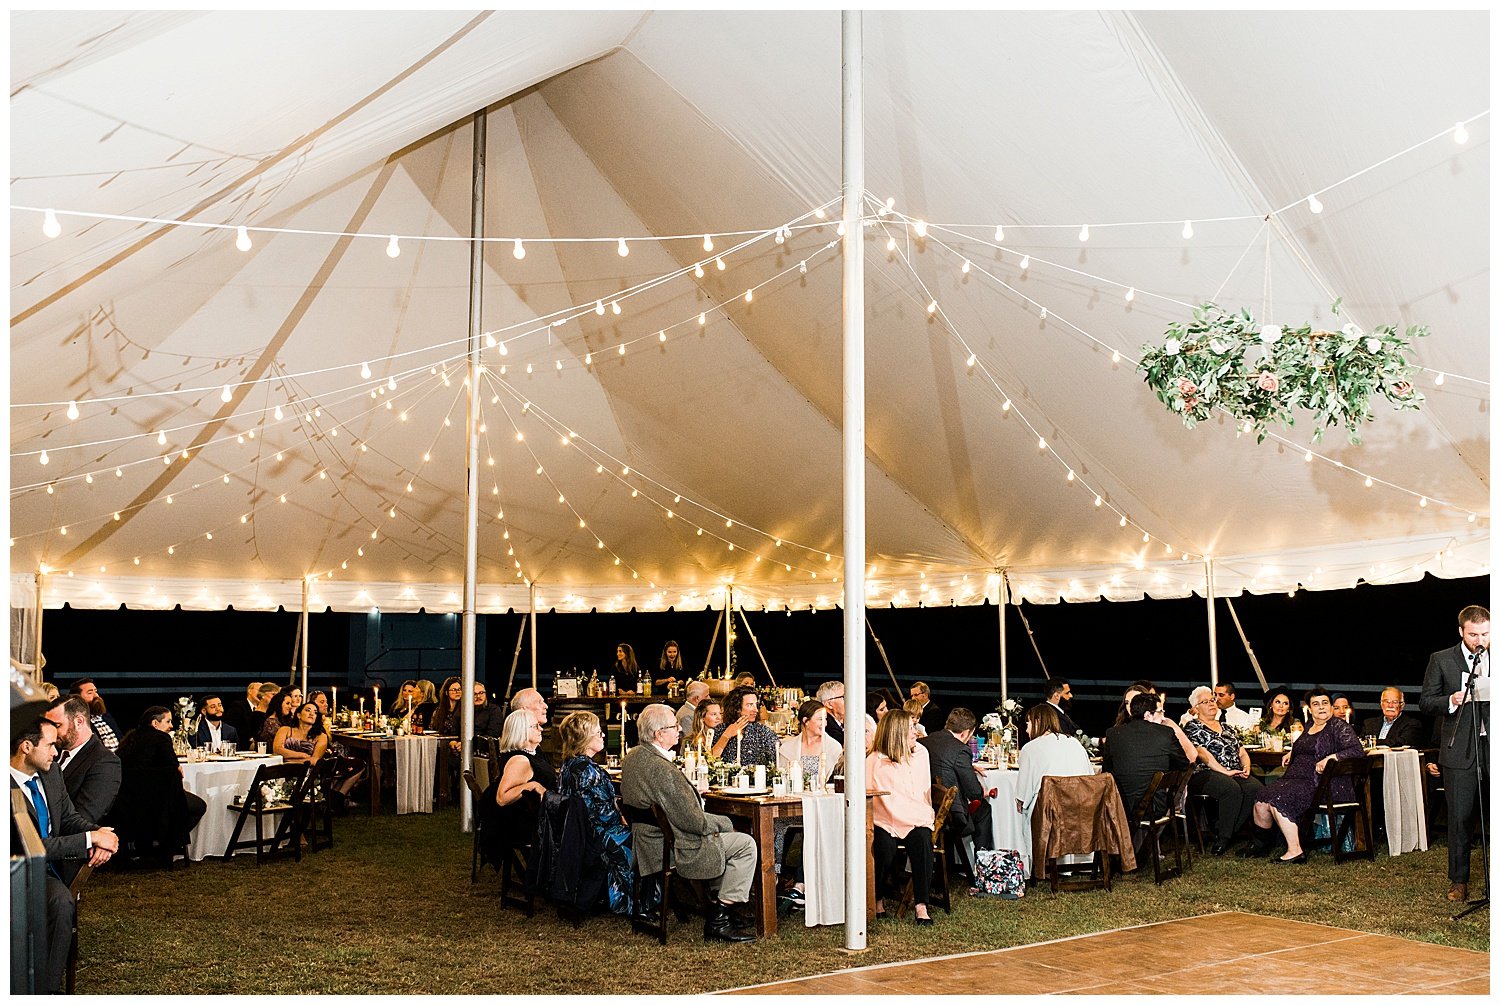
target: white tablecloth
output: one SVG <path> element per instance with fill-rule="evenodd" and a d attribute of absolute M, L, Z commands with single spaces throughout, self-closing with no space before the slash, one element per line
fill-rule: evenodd
<path fill-rule="evenodd" d="M 440 737 L 421 735 L 408 735 L 395 737 L 397 814 L 433 813 L 435 775 Z"/>
<path fill-rule="evenodd" d="M 263 764 L 278 765 L 284 760 L 277 754 L 266 758 L 224 761 L 181 762 L 185 789 L 203 799 L 208 806 L 203 818 L 190 834 L 187 852 L 190 861 L 200 861 L 207 855 L 222 856 L 239 815 L 229 805 L 237 797 L 246 793 L 259 766 Z M 274 828 L 279 821 L 280 814 L 266 818 L 264 823 Z M 246 827 L 253 826 L 253 821 L 247 821 Z"/>
<path fill-rule="evenodd" d="M 1016 810 L 1016 789 L 1019 777 L 1018 771 L 1005 768 L 993 767 L 986 770 L 983 783 L 986 792 L 994 788 L 996 795 L 990 798 L 993 848 L 1016 850 L 1021 856 L 1027 878 L 1032 876 L 1032 846 L 1030 820 Z"/>
<path fill-rule="evenodd" d="M 803 878 L 805 889 L 805 926 L 843 924 L 845 917 L 844 889 L 845 879 L 844 797 L 840 794 L 813 795 L 805 794 L 801 797 L 803 812 Z"/>
<path fill-rule="evenodd" d="M 1424 811 L 1424 784 L 1421 771 L 1421 756 L 1417 750 L 1392 750 L 1384 753 L 1383 788 L 1386 832 L 1390 854 L 1396 856 L 1406 852 L 1428 849 L 1428 839 Z"/>

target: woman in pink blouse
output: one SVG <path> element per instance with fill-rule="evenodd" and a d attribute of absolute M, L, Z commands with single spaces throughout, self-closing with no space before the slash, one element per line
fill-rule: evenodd
<path fill-rule="evenodd" d="M 884 899 L 889 896 L 899 897 L 905 881 L 904 863 L 909 856 L 914 892 L 916 925 L 932 926 L 927 904 L 933 868 L 932 839 L 934 812 L 931 802 L 932 773 L 926 748 L 918 744 L 917 722 L 911 714 L 900 708 L 888 711 L 877 726 L 872 753 L 866 757 L 867 789 L 887 794 L 873 796 L 873 850 L 876 872 L 876 918 L 885 916 Z"/>

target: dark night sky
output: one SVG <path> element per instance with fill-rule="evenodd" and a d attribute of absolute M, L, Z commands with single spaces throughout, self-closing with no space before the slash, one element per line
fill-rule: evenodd
<path fill-rule="evenodd" d="M 1427 655 L 1457 641 L 1456 613 L 1470 602 L 1488 605 L 1489 578 L 1442 580 L 1429 577 L 1415 584 L 1236 598 L 1234 605 L 1271 685 L 1345 687 L 1361 714 L 1373 714 L 1383 684 L 1400 683 L 1415 706 Z M 45 612 L 46 678 L 64 684 L 84 674 L 95 678 L 122 727 L 133 723 L 143 707 L 210 689 L 238 695 L 248 680 L 286 679 L 293 657 L 297 613 L 60 610 Z M 1092 734 L 1102 731 L 1129 681 L 1148 678 L 1167 688 L 1173 710 L 1182 711 L 1189 688 L 1208 681 L 1206 606 L 1201 599 L 1023 606 L 1048 670 L 1073 682 L 1075 719 Z M 999 695 L 997 615 L 994 606 L 923 609 L 873 609 L 869 615 L 904 689 L 919 678 L 930 683 L 941 708 L 964 702 L 979 713 L 994 707 Z M 617 641 L 632 642 L 642 663 L 654 665 L 666 638 L 680 641 L 687 664 L 700 669 L 718 614 L 703 611 L 623 614 L 549 614 L 538 616 L 539 680 L 548 693 L 554 670 L 607 668 Z M 779 684 L 813 690 L 819 682 L 842 676 L 842 614 L 826 611 L 750 615 L 750 624 Z M 394 686 L 420 663 L 424 675 L 438 682 L 458 665 L 458 618 L 452 615 L 382 615 L 381 644 L 393 649 L 379 673 Z M 365 666 L 379 654 L 366 651 L 366 614 L 321 613 L 310 616 L 312 685 L 363 685 Z M 483 615 L 481 676 L 493 691 L 504 691 L 522 615 Z M 1011 695 L 1034 702 L 1043 673 L 1015 607 L 1008 610 Z M 1256 704 L 1257 684 L 1222 599 L 1218 611 L 1220 674 L 1239 685 L 1243 705 Z M 883 664 L 867 636 L 868 679 L 872 685 L 891 685 Z M 740 665 L 766 676 L 744 630 L 735 649 Z M 521 657 L 517 688 L 529 682 L 529 643 Z M 722 634 L 712 662 L 722 667 Z"/>

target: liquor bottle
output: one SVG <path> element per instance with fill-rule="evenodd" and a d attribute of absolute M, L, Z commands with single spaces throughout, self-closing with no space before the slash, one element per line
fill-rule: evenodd
<path fill-rule="evenodd" d="M 615 675 L 611 674 L 608 683 L 608 693 L 611 697 L 617 694 L 617 688 Z"/>
<path fill-rule="evenodd" d="M 645 696 L 652 696 L 652 680 L 648 671 L 642 679 L 642 688 L 641 693 Z"/>

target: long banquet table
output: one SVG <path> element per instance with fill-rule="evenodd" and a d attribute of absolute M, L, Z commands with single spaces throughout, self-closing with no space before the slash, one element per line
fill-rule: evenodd
<path fill-rule="evenodd" d="M 382 811 L 382 784 L 387 758 L 393 763 L 397 790 L 397 813 L 429 812 L 450 802 L 449 765 L 451 757 L 449 742 L 458 737 L 435 734 L 391 736 L 335 730 L 333 740 L 342 745 L 348 755 L 361 758 L 368 763 L 368 811 L 371 816 Z"/>

